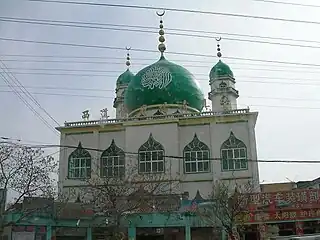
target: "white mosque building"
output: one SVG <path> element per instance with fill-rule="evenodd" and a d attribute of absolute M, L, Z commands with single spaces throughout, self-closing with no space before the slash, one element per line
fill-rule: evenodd
<path fill-rule="evenodd" d="M 65 122 L 64 126 L 57 127 L 61 134 L 61 146 L 74 145 L 75 139 L 78 145 L 77 149 L 63 148 L 60 153 L 59 166 L 59 187 L 63 192 L 82 184 L 84 179 L 92 177 L 92 169 L 98 169 L 98 177 L 105 178 L 126 175 L 134 162 L 138 175 L 163 174 L 175 178 L 178 183 L 178 192 L 187 193 L 192 200 L 198 191 L 204 197 L 211 193 L 213 182 L 217 180 L 229 182 L 255 182 L 258 187 L 259 181 L 255 129 L 258 113 L 245 109 L 238 109 L 237 100 L 239 93 L 235 85 L 235 80 L 232 70 L 221 59 L 220 47 L 218 43 L 218 53 L 219 61 L 209 70 L 208 80 L 211 90 L 208 95 L 212 107 L 211 111 L 204 111 L 205 96 L 194 76 L 185 68 L 170 61 L 165 55 L 165 43 L 163 24 L 161 19 L 159 34 L 159 51 L 160 58 L 150 65 L 145 67 L 135 74 L 130 71 L 130 58 L 128 53 L 127 64 L 127 70 L 118 77 L 116 84 L 116 95 L 114 101 L 114 107 L 116 111 L 116 119 L 110 119 L 102 113 L 103 119 L 91 120 L 87 119 L 88 113 L 84 112 L 84 120 L 76 122 Z M 128 161 L 125 153 L 134 153 Z M 91 149 L 99 149 L 103 151 L 95 151 Z"/>

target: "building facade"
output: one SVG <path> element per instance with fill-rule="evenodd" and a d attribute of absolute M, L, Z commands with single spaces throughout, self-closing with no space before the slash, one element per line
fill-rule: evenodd
<path fill-rule="evenodd" d="M 178 183 L 175 193 L 188 193 L 191 200 L 195 197 L 197 190 L 204 196 L 208 196 L 212 189 L 212 183 L 217 180 L 226 182 L 231 185 L 242 183 L 254 182 L 259 190 L 259 175 L 258 171 L 255 129 L 258 113 L 252 112 L 248 109 L 238 109 L 237 100 L 239 93 L 235 85 L 235 80 L 232 70 L 221 59 L 220 47 L 218 43 L 218 54 L 219 60 L 209 72 L 208 81 L 210 88 L 208 95 L 212 107 L 211 111 L 205 111 L 205 96 L 194 76 L 187 69 L 168 60 L 165 55 L 163 20 L 160 24 L 159 50 L 161 58 L 153 64 L 142 69 L 135 75 L 129 70 L 130 58 L 128 53 L 126 65 L 128 69 L 119 76 L 116 85 L 116 96 L 113 104 L 116 109 L 116 119 L 109 119 L 106 115 L 106 110 L 101 110 L 102 118 L 98 120 L 90 120 L 88 112 L 84 112 L 83 121 L 79 122 L 66 122 L 64 126 L 58 128 L 61 133 L 61 146 L 79 146 L 75 149 L 70 147 L 62 148 L 59 161 L 59 188 L 61 192 L 66 192 L 70 188 L 84 184 L 83 179 L 92 177 L 103 178 L 115 177 L 126 174 L 133 169 L 141 176 L 151 174 L 164 174 L 167 179 L 175 179 Z M 93 169 L 98 173 L 93 176 Z"/>

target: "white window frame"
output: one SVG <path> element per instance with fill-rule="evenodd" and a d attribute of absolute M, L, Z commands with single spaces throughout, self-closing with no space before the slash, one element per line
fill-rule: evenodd
<path fill-rule="evenodd" d="M 103 170 L 100 172 L 106 174 L 101 174 L 101 177 L 107 178 L 124 177 L 125 173 L 125 161 L 123 158 L 123 164 L 120 164 L 121 158 L 124 156 L 118 155 L 113 155 L 109 156 L 102 156 L 101 158 L 101 162 L 102 166 L 100 166 Z M 112 173 L 109 177 L 108 173 L 108 169 L 110 168 L 112 169 Z M 110 159 L 112 162 L 112 164 L 110 166 L 108 163 Z M 117 169 L 117 175 L 113 174 L 115 173 L 115 169 Z M 118 164 L 115 164 L 115 160 L 119 161 L 118 162 Z M 107 164 L 104 164 L 105 163 Z"/>
<path fill-rule="evenodd" d="M 147 150 L 145 151 L 139 151 L 138 155 L 139 159 L 139 173 L 163 173 L 165 170 L 165 161 L 164 150 Z M 148 154 L 150 154 L 150 160 L 148 160 L 146 159 Z M 150 171 L 147 170 L 147 165 L 150 164 Z M 159 170 L 159 164 L 162 164 L 162 170 Z M 162 159 L 159 159 L 159 153 L 161 153 Z M 144 170 L 141 169 L 141 165 L 144 165 Z M 154 165 L 156 170 L 154 172 Z M 156 156 L 156 158 L 153 157 Z"/>
<path fill-rule="evenodd" d="M 68 178 L 73 179 L 79 179 L 90 178 L 88 175 L 88 170 L 90 173 L 89 175 L 91 176 L 91 157 L 72 157 L 69 159 L 68 168 Z M 79 176 L 76 176 L 76 171 L 79 171 Z M 79 162 L 78 166 L 76 166 L 76 161 L 80 161 Z M 90 164 L 88 165 L 87 163 L 89 160 Z M 83 169 L 83 174 L 81 174 L 82 172 Z"/>
<path fill-rule="evenodd" d="M 192 151 L 184 151 L 184 167 L 185 173 L 203 173 L 210 172 L 210 151 L 208 150 L 194 150 L 196 151 L 190 150 Z M 208 169 L 206 170 L 205 171 L 204 167 L 203 165 L 203 170 L 199 170 L 199 164 L 201 164 L 201 162 L 204 166 L 204 164 L 208 164 Z M 203 159 L 204 153 L 206 153 L 208 157 L 207 161 Z M 196 169 L 194 172 L 192 169 L 192 164 L 194 164 L 196 165 Z M 190 165 L 190 171 L 187 171 L 187 165 Z M 199 158 L 200 152 L 202 157 L 202 158 L 199 159 Z M 191 156 L 194 154 L 196 156 Z"/>
<path fill-rule="evenodd" d="M 222 164 L 222 171 L 233 171 L 246 170 L 248 169 L 247 150 L 245 147 L 239 147 L 237 148 L 227 148 L 221 149 L 221 153 L 222 159 L 221 158 Z M 224 168 L 224 163 L 226 160 L 228 168 Z M 230 161 L 232 162 L 233 168 L 230 168 Z M 241 156 L 241 149 L 244 153 L 244 156 Z M 224 152 L 226 152 L 226 154 L 227 158 L 224 158 Z M 246 163 L 245 164 L 245 167 L 242 166 L 242 162 Z M 236 154 L 236 151 L 239 151 L 239 154 Z M 230 151 L 232 153 L 230 157 L 229 156 Z"/>

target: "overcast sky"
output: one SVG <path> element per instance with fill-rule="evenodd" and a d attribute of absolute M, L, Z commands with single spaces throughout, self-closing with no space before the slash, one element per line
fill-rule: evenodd
<path fill-rule="evenodd" d="M 184 53 L 216 55 L 216 43 L 213 37 L 222 37 L 221 47 L 225 62 L 231 66 L 235 75 L 237 88 L 240 92 L 239 108 L 250 106 L 251 110 L 260 111 L 256 128 L 258 155 L 258 159 L 283 160 L 320 160 L 317 154 L 320 110 L 319 81 L 320 72 L 317 67 L 230 59 L 226 57 L 247 58 L 261 60 L 314 64 L 320 64 L 319 54 L 320 43 L 312 43 L 304 41 L 317 41 L 320 37 L 319 24 L 300 23 L 200 14 L 167 12 L 164 18 L 164 28 L 187 29 L 234 34 L 248 34 L 258 36 L 295 39 L 302 41 L 275 40 L 234 36 L 223 34 L 205 34 L 211 38 L 180 36 L 172 34 L 167 30 L 166 39 L 167 51 Z M 114 116 L 112 106 L 116 77 L 125 70 L 125 51 L 107 49 L 28 43 L 0 40 L 0 57 L 16 77 L 33 95 L 48 112 L 61 124 L 65 121 L 81 121 L 81 112 L 89 108 L 93 119 L 99 118 L 99 110 L 106 107 L 110 110 L 109 115 Z M 159 20 L 154 11 L 140 9 L 33 2 L 22 0 L 0 0 L 0 17 L 27 18 L 53 20 L 136 25 L 158 28 Z M 149 33 L 87 28 L 63 27 L 6 22 L 0 20 L 0 38 L 107 46 L 123 48 L 129 46 L 136 49 L 157 50 L 158 38 L 157 33 Z M 177 8 L 303 20 L 320 22 L 320 8 L 275 4 L 250 0 L 181 0 L 177 1 L 125 0 L 117 1 L 93 0 L 100 3 L 117 3 Z M 1 79 L 0 86 L 1 115 L 0 135 L 8 137 L 21 139 L 25 142 L 58 143 L 58 136 L 41 122 L 10 90 Z M 288 164 L 264 163 L 260 166 L 260 180 L 266 182 L 293 181 L 317 178 L 320 165 L 310 164 Z M 208 73 L 217 60 L 216 58 L 168 54 L 167 58 L 184 66 L 197 77 L 205 94 L 209 91 Z M 131 51 L 132 71 L 136 73 L 140 69 L 158 59 L 159 53 Z M 14 55 L 53 55 L 57 58 L 9 56 Z M 45 115 L 42 110 L 33 105 L 52 126 L 58 125 Z M 301 0 L 295 2 L 306 4 L 319 4 L 317 0 L 311 1 Z M 262 41 L 283 43 L 287 45 L 261 43 Z M 315 46 L 311 47 L 287 46 L 289 44 Z M 242 40 L 254 40 L 260 43 L 256 43 Z M 62 58 L 68 56 L 82 58 Z M 61 69 L 48 71 L 42 69 Z"/>

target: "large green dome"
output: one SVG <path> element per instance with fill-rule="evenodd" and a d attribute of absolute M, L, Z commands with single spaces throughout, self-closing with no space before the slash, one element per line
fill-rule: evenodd
<path fill-rule="evenodd" d="M 123 85 L 127 84 L 125 85 L 129 84 L 134 77 L 134 75 L 128 68 L 126 71 L 119 76 L 116 82 L 117 85 Z"/>
<path fill-rule="evenodd" d="M 212 68 L 209 75 L 210 79 L 210 80 L 228 76 L 233 78 L 234 76 L 232 71 L 228 65 L 224 63 L 220 60 L 219 60 L 217 64 Z"/>
<path fill-rule="evenodd" d="M 204 95 L 200 88 L 199 84 L 191 73 L 184 68 L 167 60 L 162 56 L 159 61 L 143 69 L 136 74 L 134 78 L 129 84 L 126 90 L 125 97 L 125 105 L 129 112 L 139 108 L 144 105 L 151 106 L 149 105 L 164 104 L 164 103 L 171 104 L 181 104 L 185 100 L 188 104 L 188 106 L 201 111 L 204 106 Z"/>

